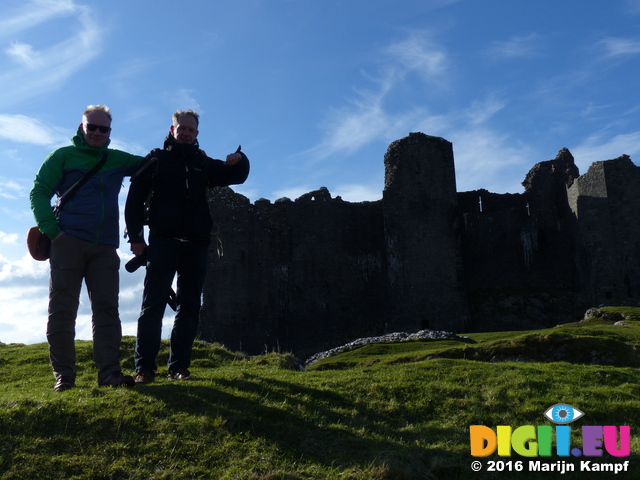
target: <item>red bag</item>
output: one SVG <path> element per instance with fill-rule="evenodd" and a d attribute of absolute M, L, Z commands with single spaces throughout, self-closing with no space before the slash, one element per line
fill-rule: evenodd
<path fill-rule="evenodd" d="M 27 234 L 27 246 L 30 254 L 35 260 L 42 261 L 49 260 L 51 240 L 45 234 L 41 233 L 37 226 L 35 226 L 30 228 Z"/>

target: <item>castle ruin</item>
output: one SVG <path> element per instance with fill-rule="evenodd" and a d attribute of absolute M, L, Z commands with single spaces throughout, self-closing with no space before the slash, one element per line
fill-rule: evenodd
<path fill-rule="evenodd" d="M 523 194 L 497 194 L 482 190 L 457 193 L 452 144 L 444 139 L 413 132 L 390 145 L 385 156 L 385 185 L 381 201 L 353 203 L 334 198 L 325 187 L 294 200 L 283 198 L 272 203 L 263 199 L 253 202 L 227 187 L 210 190 L 210 206 L 224 253 L 219 255 L 217 241 L 211 244 L 209 273 L 205 282 L 200 337 L 252 355 L 274 350 L 289 351 L 302 358 L 362 337 L 375 336 L 394 331 L 444 330 L 456 333 L 541 328 L 578 320 L 587 308 L 604 303 L 635 302 L 640 295 L 640 229 L 636 217 L 640 206 L 639 171 L 627 155 L 596 163 L 581 177 L 570 152 L 562 148 L 555 159 L 539 163 L 525 176 Z"/>

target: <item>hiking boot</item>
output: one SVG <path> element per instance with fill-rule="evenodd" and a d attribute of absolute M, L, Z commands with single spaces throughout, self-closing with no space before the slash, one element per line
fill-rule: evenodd
<path fill-rule="evenodd" d="M 73 379 L 69 377 L 63 376 L 61 376 L 57 378 L 57 379 L 53 389 L 56 392 L 61 392 L 75 387 L 75 384 Z"/>
<path fill-rule="evenodd" d="M 118 387 L 120 386 L 131 387 L 135 386 L 135 382 L 133 376 L 123 375 L 121 371 L 116 371 L 111 373 L 108 377 L 101 382 L 99 382 L 99 386 L 107 386 Z"/>
<path fill-rule="evenodd" d="M 136 373 L 134 380 L 136 385 L 142 385 L 146 384 L 151 383 L 155 380 L 155 372 L 149 371 L 141 371 Z"/>
<path fill-rule="evenodd" d="M 181 380 L 186 380 L 190 379 L 190 373 L 188 369 L 180 369 L 172 372 L 170 371 L 167 376 L 168 379 Z"/>

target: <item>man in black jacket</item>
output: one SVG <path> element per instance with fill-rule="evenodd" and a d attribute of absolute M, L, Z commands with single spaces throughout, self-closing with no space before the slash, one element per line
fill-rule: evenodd
<path fill-rule="evenodd" d="M 144 384 L 153 381 L 157 367 L 156 360 L 160 345 L 162 329 L 162 320 L 174 277 L 177 272 L 177 310 L 171 335 L 167 377 L 175 379 L 188 379 L 192 348 L 198 327 L 202 290 L 207 267 L 207 255 L 212 224 L 206 195 L 207 187 L 242 184 L 249 174 L 249 162 L 246 156 L 239 152 L 228 155 L 225 162 L 208 158 L 200 148 L 197 141 L 199 117 L 193 110 L 176 111 L 163 149 L 154 149 L 146 156 L 138 173 L 133 177 L 125 208 L 125 219 L 132 253 L 137 256 L 146 255 L 147 260 L 142 307 L 139 319 L 135 352 L 136 384 Z M 143 225 L 149 223 L 149 245 L 145 243 Z"/>

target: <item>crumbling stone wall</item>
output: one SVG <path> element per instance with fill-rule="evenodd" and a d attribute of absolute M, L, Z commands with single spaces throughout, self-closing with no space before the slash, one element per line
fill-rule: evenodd
<path fill-rule="evenodd" d="M 590 167 L 587 173 L 578 179 L 569 190 L 569 205 L 577 220 L 578 229 L 577 234 L 578 261 L 579 275 L 581 287 L 589 298 L 602 303 L 621 303 L 636 302 L 640 294 L 640 227 L 638 220 L 640 201 L 640 171 L 626 154 L 616 159 L 596 162 Z"/>
<path fill-rule="evenodd" d="M 213 215 L 223 247 L 223 255 L 219 257 L 214 244 L 210 256 L 210 270 L 205 283 L 201 326 L 203 338 L 218 341 L 231 348 L 255 354 L 271 350 L 294 351 L 303 356 L 346 342 L 350 339 L 384 332 L 384 317 L 379 313 L 384 311 L 387 294 L 386 267 L 384 256 L 384 228 L 381 202 L 350 203 L 331 196 L 326 188 L 304 195 L 295 201 L 283 198 L 272 204 L 264 199 L 253 204 L 227 187 L 210 191 Z"/>
<path fill-rule="evenodd" d="M 569 321 L 584 311 L 585 300 L 581 295 L 575 262 L 575 219 L 568 205 L 567 189 L 579 175 L 570 151 L 562 148 L 555 159 L 538 163 L 529 171 L 523 183 L 526 191 L 522 194 L 496 194 L 481 190 L 458 194 L 463 221 L 462 240 L 466 289 L 472 308 L 473 328 L 477 331 L 508 329 L 539 328 Z"/>
<path fill-rule="evenodd" d="M 381 201 L 352 203 L 333 197 L 325 187 L 296 199 L 259 200 L 254 203 L 226 187 L 210 190 L 210 206 L 224 253 L 220 257 L 216 242 L 212 243 L 201 318 L 201 337 L 253 354 L 274 350 L 290 351 L 303 358 L 361 337 L 381 335 L 393 331 L 415 331 L 426 328 L 459 332 L 536 328 L 577 320 L 588 307 L 621 298 L 632 301 L 640 296 L 640 228 L 635 220 L 640 204 L 639 173 L 628 157 L 597 163 L 581 178 L 570 151 L 562 148 L 555 159 L 536 164 L 525 177 L 523 194 L 497 194 L 482 190 L 457 193 L 451 142 L 416 132 L 391 144 L 385 156 L 385 186 Z"/>

